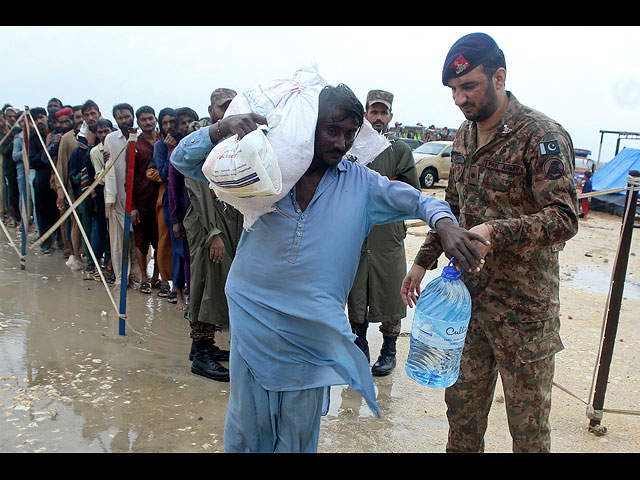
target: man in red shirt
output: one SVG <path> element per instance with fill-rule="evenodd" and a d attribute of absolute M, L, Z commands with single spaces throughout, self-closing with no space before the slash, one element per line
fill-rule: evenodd
<path fill-rule="evenodd" d="M 160 134 L 156 131 L 157 122 L 154 109 L 149 106 L 142 106 L 136 110 L 137 123 L 142 132 L 138 137 L 136 147 L 135 165 L 132 204 L 131 221 L 134 228 L 134 235 L 138 262 L 143 278 L 147 278 L 147 257 L 150 245 L 157 251 L 158 234 L 156 215 L 156 204 L 158 192 L 158 184 L 147 178 L 146 171 L 152 157 L 155 142 L 160 139 Z M 148 279 L 140 285 L 140 293 L 151 293 L 151 283 Z"/>

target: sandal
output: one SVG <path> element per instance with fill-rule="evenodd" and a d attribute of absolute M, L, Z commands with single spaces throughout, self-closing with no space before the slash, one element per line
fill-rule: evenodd
<path fill-rule="evenodd" d="M 156 281 L 152 283 L 152 287 L 160 289 L 162 286 L 161 280 L 159 279 L 156 280 Z"/>
<path fill-rule="evenodd" d="M 168 296 L 167 299 L 168 302 L 172 304 L 176 304 L 177 302 L 177 292 L 175 291 L 171 291 Z"/>
<path fill-rule="evenodd" d="M 146 281 L 140 285 L 139 290 L 141 293 L 150 294 L 152 291 L 152 286 L 150 282 Z"/>
<path fill-rule="evenodd" d="M 169 295 L 170 291 L 170 286 L 168 285 L 165 285 L 161 286 L 160 290 L 157 295 L 160 297 L 166 297 Z"/>

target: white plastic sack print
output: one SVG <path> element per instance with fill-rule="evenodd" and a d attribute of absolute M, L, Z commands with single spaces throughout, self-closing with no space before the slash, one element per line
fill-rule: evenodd
<path fill-rule="evenodd" d="M 368 120 L 364 117 L 364 122 L 351 148 L 344 156 L 349 159 L 358 163 L 365 165 L 371 162 L 390 145 L 386 137 L 380 134 L 373 128 Z"/>
<path fill-rule="evenodd" d="M 282 179 L 275 152 L 267 138 L 268 127 L 261 125 L 258 129 L 246 135 L 240 141 L 235 135 L 217 144 L 208 156 L 202 169 L 203 172 L 216 192 L 227 192 L 237 197 L 250 197 L 264 195 L 275 195 L 280 193 L 282 189 Z"/>

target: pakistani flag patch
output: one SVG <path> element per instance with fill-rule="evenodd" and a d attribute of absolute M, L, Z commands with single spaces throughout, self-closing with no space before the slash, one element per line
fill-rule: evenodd
<path fill-rule="evenodd" d="M 540 152 L 542 156 L 560 153 L 560 148 L 557 140 L 552 140 L 554 141 L 543 142 L 539 144 Z"/>

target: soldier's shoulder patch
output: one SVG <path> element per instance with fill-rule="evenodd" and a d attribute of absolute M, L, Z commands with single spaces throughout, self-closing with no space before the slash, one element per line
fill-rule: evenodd
<path fill-rule="evenodd" d="M 555 154 L 560 154 L 560 147 L 557 140 L 551 140 L 553 141 L 542 142 L 539 144 L 540 154 L 543 156 Z"/>
<path fill-rule="evenodd" d="M 557 179 L 563 176 L 565 168 L 564 163 L 559 158 L 555 157 L 551 157 L 544 162 L 543 169 L 546 176 L 551 179 Z"/>

